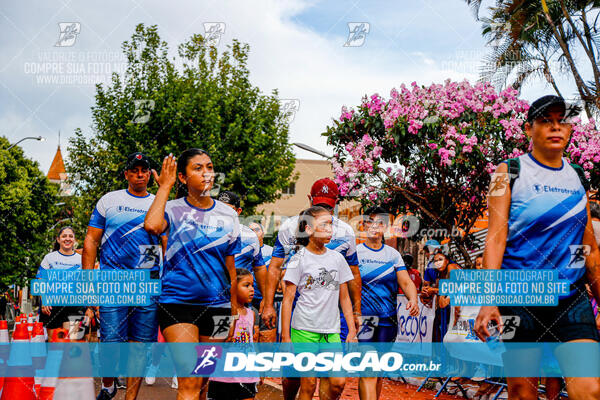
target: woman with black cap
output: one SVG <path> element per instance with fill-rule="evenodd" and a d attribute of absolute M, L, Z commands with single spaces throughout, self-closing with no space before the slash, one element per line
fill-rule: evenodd
<path fill-rule="evenodd" d="M 531 140 L 531 151 L 515 159 L 507 160 L 498 165 L 488 192 L 489 228 L 484 252 L 483 267 L 489 269 L 529 270 L 538 269 L 557 271 L 559 279 L 566 280 L 571 284 L 569 294 L 561 295 L 557 306 L 482 306 L 474 329 L 483 340 L 490 336 L 487 323 L 502 325 L 501 316 L 518 316 L 520 321 L 510 342 L 581 342 L 596 343 L 599 339 L 592 310 L 584 286 L 587 277 L 596 299 L 600 299 L 600 253 L 596 244 L 590 216 L 586 182 L 580 167 L 570 164 L 563 156 L 571 135 L 571 125 L 567 119 L 572 115 L 563 98 L 555 96 L 544 96 L 531 104 L 524 129 Z M 600 399 L 600 379 L 595 377 L 565 377 L 569 399 Z M 511 399 L 537 399 L 538 377 L 508 377 L 508 394 Z M 533 345 L 528 349 L 508 351 L 503 355 L 505 365 L 522 365 L 529 362 L 536 369 L 542 359 L 542 349 Z M 567 354 L 572 348 L 558 346 L 554 352 L 564 374 L 572 354 Z M 596 365 L 600 359 L 600 352 L 597 347 L 590 347 L 587 355 Z M 587 256 L 575 257 L 585 251 Z"/>

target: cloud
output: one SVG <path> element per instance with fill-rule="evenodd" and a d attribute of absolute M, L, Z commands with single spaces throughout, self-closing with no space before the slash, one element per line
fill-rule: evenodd
<path fill-rule="evenodd" d="M 220 44 L 221 49 L 234 38 L 250 44 L 251 50 L 248 62 L 252 82 L 266 94 L 277 88 L 281 99 L 299 99 L 299 109 L 290 127 L 291 142 L 300 141 L 331 154 L 321 133 L 331 121 L 339 116 L 341 107 L 358 105 L 361 97 L 377 92 L 387 97 L 391 88 L 414 81 L 424 85 L 449 79 L 477 79 L 478 71 L 448 62 L 457 50 L 484 51 L 478 25 L 465 5 L 438 5 L 434 8 L 426 1 L 393 6 L 380 2 L 358 3 L 352 7 L 343 2 L 276 1 L 185 2 L 176 4 L 155 0 L 136 0 L 114 3 L 66 3 L 50 1 L 41 3 L 30 1 L 11 3 L 2 11 L 5 22 L 0 27 L 0 50 L 10 58 L 0 71 L 0 100 L 5 106 L 0 112 L 3 133 L 13 142 L 24 136 L 43 135 L 56 142 L 58 129 L 63 133 L 62 147 L 77 126 L 90 135 L 94 87 L 90 84 L 56 84 L 40 82 L 38 73 L 27 73 L 26 63 L 78 63 L 81 56 L 86 69 L 89 57 L 97 64 L 102 64 L 102 56 L 118 67 L 125 65 L 119 58 L 121 43 L 130 38 L 136 23 L 157 24 L 162 38 L 167 41 L 173 54 L 177 45 L 196 33 L 204 33 L 203 22 L 225 22 L 225 31 Z M 368 21 L 371 28 L 362 47 L 342 47 L 349 34 L 347 22 Z M 53 46 L 59 40 L 59 22 L 79 22 L 81 30 L 73 47 L 61 48 Z M 54 146 L 39 146 L 35 143 L 24 143 L 25 152 L 47 169 L 54 154 Z M 104 71 L 90 70 L 87 75 L 109 76 Z M 299 151 L 300 158 L 310 156 Z"/>

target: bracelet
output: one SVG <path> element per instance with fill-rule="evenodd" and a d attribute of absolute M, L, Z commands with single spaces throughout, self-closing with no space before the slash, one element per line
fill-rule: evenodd
<path fill-rule="evenodd" d="M 353 315 L 358 316 L 362 316 L 362 313 L 360 312 L 353 312 Z"/>

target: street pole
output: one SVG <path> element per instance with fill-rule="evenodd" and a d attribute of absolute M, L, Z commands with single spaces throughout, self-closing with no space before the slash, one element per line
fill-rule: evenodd
<path fill-rule="evenodd" d="M 9 146 L 7 149 L 8 150 L 9 150 L 25 140 L 32 139 L 40 141 L 44 141 L 45 139 L 44 137 L 40 136 L 36 137 L 26 137 Z"/>

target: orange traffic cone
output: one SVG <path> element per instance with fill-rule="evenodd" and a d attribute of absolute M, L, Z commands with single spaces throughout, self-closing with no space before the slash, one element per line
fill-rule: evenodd
<path fill-rule="evenodd" d="M 39 372 L 44 367 L 46 360 L 47 351 L 45 339 L 44 334 L 43 323 L 39 322 L 35 322 L 34 327 L 32 332 L 31 347 L 32 363 L 36 373 L 34 378 L 35 386 L 36 393 L 40 394 L 41 382 L 42 379 Z"/>
<path fill-rule="evenodd" d="M 15 399 L 24 400 L 35 400 L 37 398 L 34 387 L 34 377 L 18 376 L 16 377 L 6 377 L 5 380 L 1 400 L 11 400 Z M 24 371 L 23 375 L 26 375 L 31 366 L 31 356 L 29 347 L 22 348 L 13 346 L 11 350 L 7 364 L 9 368 L 14 368 L 14 371 L 11 371 L 11 375 L 19 375 L 19 370 Z M 17 325 L 13 334 L 12 344 L 25 343 L 29 343 L 29 336 L 26 324 L 22 323 Z"/>
<path fill-rule="evenodd" d="M 9 341 L 8 324 L 6 320 L 0 320 L 0 359 L 5 360 L 9 353 Z M 5 367 L 4 362 L 0 366 L 0 392 L 1 394 L 4 385 Z"/>
<path fill-rule="evenodd" d="M 49 376 L 60 370 L 60 365 L 62 360 L 63 352 L 55 350 L 50 350 L 47 355 L 45 368 L 39 375 L 43 376 L 41 380 L 41 386 L 38 395 L 38 400 L 53 400 L 55 391 L 58 381 L 58 377 L 54 376 Z"/>
<path fill-rule="evenodd" d="M 58 381 L 54 394 L 54 400 L 95 400 L 95 391 L 93 378 L 76 377 L 61 377 Z M 75 359 L 71 359 L 70 352 L 65 351 L 61 367 L 61 375 L 65 374 L 67 376 L 70 363 L 75 362 L 85 368 L 87 366 L 91 369 L 91 360 L 88 353 L 84 352 L 80 355 L 75 357 Z M 59 341 L 72 342 L 79 341 L 73 338 L 69 339 L 70 336 L 78 337 L 79 327 L 69 330 L 63 329 L 60 333 L 65 337 Z M 84 360 L 75 360 L 83 356 Z M 58 334 L 53 335 L 58 337 Z"/>

